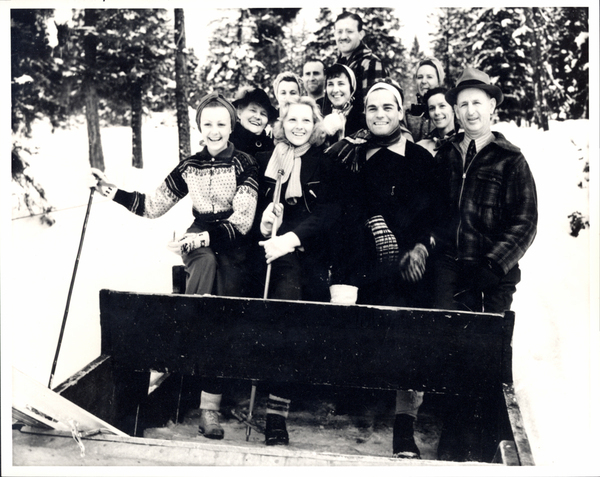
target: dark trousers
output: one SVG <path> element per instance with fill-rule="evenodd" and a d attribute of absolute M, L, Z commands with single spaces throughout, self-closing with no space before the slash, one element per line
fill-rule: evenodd
<path fill-rule="evenodd" d="M 516 285 L 520 282 L 521 274 L 518 264 L 505 275 L 496 286 L 484 290 L 480 288 L 474 279 L 477 271 L 476 266 L 470 263 L 457 260 L 447 255 L 442 255 L 435 261 L 433 282 L 434 294 L 434 309 L 481 311 L 496 313 L 502 313 L 510 309 L 516 289 Z"/>

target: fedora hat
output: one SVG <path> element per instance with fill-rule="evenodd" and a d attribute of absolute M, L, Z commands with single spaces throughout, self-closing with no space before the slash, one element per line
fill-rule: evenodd
<path fill-rule="evenodd" d="M 484 91 L 496 100 L 496 106 L 500 105 L 504 98 L 501 89 L 490 82 L 490 78 L 485 72 L 470 67 L 466 67 L 456 84 L 455 88 L 448 91 L 445 95 L 446 101 L 451 105 L 455 105 L 457 98 L 459 92 L 465 89 L 472 88 L 480 89 Z"/>
<path fill-rule="evenodd" d="M 269 122 L 273 122 L 278 117 L 278 113 L 277 109 L 273 107 L 267 94 L 263 89 L 257 88 L 245 89 L 240 92 L 237 99 L 232 103 L 236 108 L 241 107 L 245 107 L 251 103 L 255 103 L 263 107 L 267 112 Z"/>

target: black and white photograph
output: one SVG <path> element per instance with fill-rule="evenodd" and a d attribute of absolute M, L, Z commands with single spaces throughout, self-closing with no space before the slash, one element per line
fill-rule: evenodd
<path fill-rule="evenodd" d="M 2 352 L 2 475 L 197 475 L 205 470 L 268 474 L 334 471 L 361 475 L 369 466 L 387 475 L 599 475 L 600 367 L 598 136 L 598 4 L 487 4 L 297 5 L 234 3 L 0 0 L 5 70 L 3 84 L 5 144 L 12 158 L 2 172 L 1 282 Z"/>

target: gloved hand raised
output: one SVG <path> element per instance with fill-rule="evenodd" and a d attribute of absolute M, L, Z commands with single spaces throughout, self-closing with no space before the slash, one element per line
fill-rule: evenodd
<path fill-rule="evenodd" d="M 400 261 L 400 273 L 403 280 L 411 282 L 417 282 L 422 278 L 426 267 L 426 260 L 428 256 L 428 252 L 425 246 L 421 243 L 417 243 L 414 248 L 405 254 Z"/>
<path fill-rule="evenodd" d="M 301 246 L 300 240 L 296 234 L 292 232 L 289 232 L 281 236 L 277 236 L 273 237 L 268 240 L 259 242 L 259 245 L 265 248 L 266 263 L 268 264 L 285 255 L 294 251 L 296 247 Z"/>
<path fill-rule="evenodd" d="M 171 251 L 179 255 L 187 254 L 198 248 L 210 246 L 210 237 L 208 232 L 205 231 L 200 233 L 186 233 L 181 239 L 172 241 L 167 244 L 167 248 Z"/>
<path fill-rule="evenodd" d="M 109 182 L 105 174 L 100 170 L 96 168 L 91 168 L 91 174 L 88 179 L 88 187 L 93 188 L 102 195 L 111 199 L 112 200 L 115 195 L 117 190 L 117 186 Z"/>
<path fill-rule="evenodd" d="M 265 209 L 262 215 L 260 226 L 260 230 L 262 235 L 267 238 L 270 238 L 272 234 L 274 224 L 275 224 L 277 220 L 277 224 L 281 224 L 283 217 L 283 206 L 281 203 L 275 204 L 272 201 Z"/>
<path fill-rule="evenodd" d="M 327 135 L 331 136 L 338 132 L 342 130 L 345 124 L 345 118 L 343 115 L 336 112 L 332 112 L 324 117 L 320 125 Z"/>

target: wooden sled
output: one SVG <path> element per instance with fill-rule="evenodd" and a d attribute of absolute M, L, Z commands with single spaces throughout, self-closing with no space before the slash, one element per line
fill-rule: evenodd
<path fill-rule="evenodd" d="M 147 406 L 150 370 L 179 375 L 215 376 L 252 381 L 268 381 L 392 390 L 401 389 L 418 389 L 426 392 L 473 397 L 488 402 L 496 417 L 495 435 L 487 436 L 493 447 L 489 464 L 530 465 L 534 463 L 512 384 L 512 336 L 515 313 L 499 314 L 320 303 L 207 296 L 145 294 L 100 290 L 101 356 L 86 368 L 55 389 L 57 393 L 131 436 L 132 443 L 150 440 L 134 437 L 141 435 L 138 420 L 140 406 Z M 243 461 L 285 465 L 325 465 L 338 462 L 380 465 L 413 465 L 417 463 L 394 459 L 354 459 L 348 456 L 332 461 L 287 454 L 285 450 L 265 449 L 257 452 L 261 457 Z M 217 463 L 230 462 L 246 451 L 238 449 Z M 429 461 L 419 465 L 452 464 L 444 461 Z M 162 420 L 172 419 L 172 412 Z"/>

